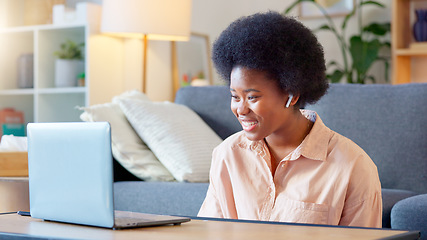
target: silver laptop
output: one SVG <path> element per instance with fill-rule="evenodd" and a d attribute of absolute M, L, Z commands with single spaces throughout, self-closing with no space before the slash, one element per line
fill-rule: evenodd
<path fill-rule="evenodd" d="M 151 226 L 171 224 L 178 224 L 189 221 L 189 218 L 118 211 L 114 211 L 113 176 L 113 167 L 111 145 L 111 129 L 108 122 L 77 122 L 75 123 L 31 123 L 27 124 L 30 203 L 30 211 L 31 217 L 47 220 L 86 225 L 117 229 L 121 228 Z"/>

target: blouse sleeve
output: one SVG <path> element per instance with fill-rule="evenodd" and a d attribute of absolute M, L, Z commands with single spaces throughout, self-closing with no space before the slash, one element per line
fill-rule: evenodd
<path fill-rule="evenodd" d="M 347 206 L 344 208 L 343 215 L 340 221 L 339 225 L 365 227 L 382 228 L 382 205 L 381 192 L 378 192 L 369 198 L 356 204 Z"/>
<path fill-rule="evenodd" d="M 220 205 L 213 187 L 210 183 L 207 193 L 206 197 L 199 211 L 198 216 L 199 217 L 208 217 L 219 218 L 223 218 L 223 216 Z"/>
<path fill-rule="evenodd" d="M 218 159 L 222 158 L 218 156 L 218 147 L 213 150 L 212 159 L 209 178 L 210 182 L 208 190 L 204 201 L 199 211 L 198 216 L 201 217 L 224 218 L 224 215 L 221 209 L 221 205 L 219 200 L 221 196 L 217 195 L 220 194 L 216 191 L 216 187 L 221 184 L 221 177 L 218 176 L 221 163 Z"/>
<path fill-rule="evenodd" d="M 378 174 L 377 168 L 372 161 L 369 156 L 365 155 L 360 156 L 352 171 L 349 184 L 346 195 L 346 198 L 339 225 L 364 227 L 381 228 L 382 226 L 382 206 L 381 185 Z"/>

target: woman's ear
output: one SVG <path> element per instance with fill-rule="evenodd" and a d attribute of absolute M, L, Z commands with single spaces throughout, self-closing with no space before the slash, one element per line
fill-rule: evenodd
<path fill-rule="evenodd" d="M 288 96 L 288 99 L 286 103 L 285 108 L 287 108 L 291 106 L 294 106 L 297 102 L 299 100 L 300 94 L 296 94 L 295 97 L 291 92 Z"/>
<path fill-rule="evenodd" d="M 291 102 L 293 98 L 293 94 L 291 92 L 288 97 L 288 100 L 285 106 L 287 109 L 289 107 Z"/>

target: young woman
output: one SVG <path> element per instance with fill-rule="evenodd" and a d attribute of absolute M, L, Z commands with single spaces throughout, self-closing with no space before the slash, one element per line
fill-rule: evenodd
<path fill-rule="evenodd" d="M 312 32 L 295 19 L 283 16 L 275 12 L 268 12 L 240 18 L 223 31 L 213 46 L 213 61 L 218 72 L 229 84 L 232 97 L 231 109 L 242 126 L 243 130 L 229 137 L 214 150 L 210 175 L 210 185 L 206 197 L 198 216 L 240 219 L 373 227 L 381 227 L 382 210 L 381 187 L 376 166 L 365 152 L 352 141 L 326 127 L 316 112 L 299 109 L 307 103 L 314 103 L 326 93 L 328 85 L 325 75 L 325 65 L 323 49 Z"/>

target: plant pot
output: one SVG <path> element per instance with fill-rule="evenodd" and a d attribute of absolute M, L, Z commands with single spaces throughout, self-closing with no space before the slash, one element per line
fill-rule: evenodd
<path fill-rule="evenodd" d="M 57 59 L 56 59 L 55 66 L 55 86 L 58 87 L 73 87 L 77 86 L 77 83 L 78 75 L 84 72 L 84 61 L 82 60 Z"/>

